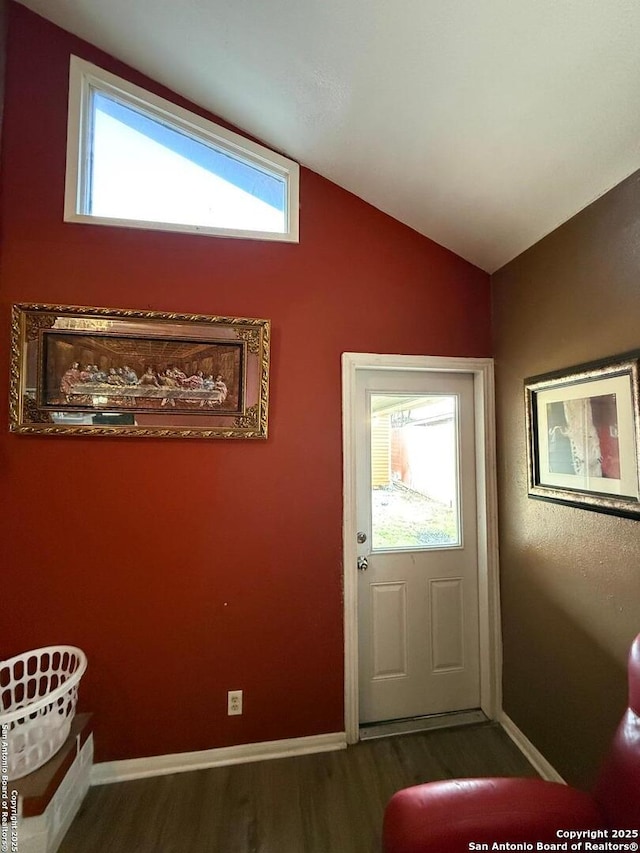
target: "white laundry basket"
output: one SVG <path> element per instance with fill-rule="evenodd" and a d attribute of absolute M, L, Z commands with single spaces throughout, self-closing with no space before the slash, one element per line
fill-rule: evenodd
<path fill-rule="evenodd" d="M 0 663 L 0 743 L 3 753 L 2 757 L 9 780 L 18 779 L 46 763 L 61 747 L 68 736 L 75 711 L 79 682 L 88 665 L 84 651 L 72 646 L 52 646 L 23 653 Z"/>

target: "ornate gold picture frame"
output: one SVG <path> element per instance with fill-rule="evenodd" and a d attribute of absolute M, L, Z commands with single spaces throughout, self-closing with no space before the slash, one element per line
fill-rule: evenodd
<path fill-rule="evenodd" d="M 268 418 L 270 324 L 269 320 L 86 307 L 17 303 L 12 310 L 12 346 L 10 404 L 10 430 L 21 434 L 226 438 L 267 438 Z"/>

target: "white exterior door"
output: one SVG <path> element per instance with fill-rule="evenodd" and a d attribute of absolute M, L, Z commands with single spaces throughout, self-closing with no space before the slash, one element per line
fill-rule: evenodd
<path fill-rule="evenodd" d="M 378 722 L 480 707 L 477 522 L 476 501 L 473 375 L 462 373 L 370 369 L 358 371 L 355 388 L 356 472 L 355 482 L 358 568 L 358 665 L 360 724 Z"/>

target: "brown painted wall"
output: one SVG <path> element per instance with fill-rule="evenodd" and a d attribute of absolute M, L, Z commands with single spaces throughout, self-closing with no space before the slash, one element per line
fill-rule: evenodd
<path fill-rule="evenodd" d="M 640 630 L 640 522 L 527 498 L 523 378 L 640 347 L 640 171 L 618 186 L 493 276 L 494 353 L 496 358 L 500 518 L 501 582 L 504 647 L 504 710 L 568 781 L 589 786 L 626 700 L 625 658 L 631 641 Z"/>

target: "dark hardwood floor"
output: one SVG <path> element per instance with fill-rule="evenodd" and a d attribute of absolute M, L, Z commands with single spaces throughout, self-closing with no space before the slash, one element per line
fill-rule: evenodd
<path fill-rule="evenodd" d="M 498 724 L 489 723 L 364 742 L 342 751 L 203 770 L 91 788 L 58 853 L 379 853 L 382 817 L 385 804 L 394 791 L 412 784 L 439 779 L 488 775 L 537 775 Z"/>

